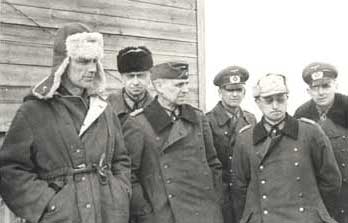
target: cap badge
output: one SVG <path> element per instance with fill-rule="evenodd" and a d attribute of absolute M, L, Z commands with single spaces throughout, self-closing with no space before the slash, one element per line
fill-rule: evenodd
<path fill-rule="evenodd" d="M 319 72 L 316 72 L 311 75 L 313 81 L 314 80 L 322 79 L 324 75 L 322 71 L 317 71 Z"/>
<path fill-rule="evenodd" d="M 240 77 L 237 75 L 234 75 L 230 76 L 230 83 L 234 84 L 239 83 L 240 83 Z"/>

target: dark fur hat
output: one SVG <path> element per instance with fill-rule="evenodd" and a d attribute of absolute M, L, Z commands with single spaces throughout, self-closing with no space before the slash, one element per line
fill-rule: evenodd
<path fill-rule="evenodd" d="M 117 61 L 118 71 L 121 73 L 125 73 L 142 71 L 146 71 L 150 69 L 153 65 L 153 60 L 151 51 L 144 46 L 141 46 L 137 47 L 127 47 L 119 51 L 118 55 L 117 56 Z"/>

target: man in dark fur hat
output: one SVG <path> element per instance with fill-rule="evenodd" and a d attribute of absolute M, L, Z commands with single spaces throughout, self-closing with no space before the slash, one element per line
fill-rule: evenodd
<path fill-rule="evenodd" d="M 108 99 L 110 103 L 113 107 L 119 118 L 122 124 L 127 118 L 129 113 L 142 108 L 149 103 L 153 99 L 147 89 L 150 82 L 150 73 L 149 71 L 153 64 L 152 54 L 150 50 L 143 46 L 139 47 L 127 47 L 119 51 L 117 57 L 117 61 L 118 71 L 120 72 L 124 86 L 120 92 L 115 94 L 111 94 Z"/>
<path fill-rule="evenodd" d="M 339 195 L 328 198 L 327 207 L 331 215 L 340 223 L 348 223 L 348 149 L 348 97 L 345 95 L 337 93 L 337 82 L 336 80 L 338 73 L 335 67 L 329 64 L 323 63 L 311 63 L 303 70 L 302 77 L 309 87 L 307 90 L 312 99 L 299 107 L 296 111 L 294 116 L 298 118 L 303 117 L 311 119 L 317 122 L 322 128 L 330 140 L 342 175 L 342 187 Z"/>

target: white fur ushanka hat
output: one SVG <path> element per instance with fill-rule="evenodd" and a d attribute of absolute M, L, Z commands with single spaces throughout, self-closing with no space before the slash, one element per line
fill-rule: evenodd
<path fill-rule="evenodd" d="M 33 95 L 41 99 L 47 99 L 52 98 L 54 94 L 61 84 L 61 79 L 67 68 L 71 59 L 81 58 L 90 59 L 97 59 L 97 72 L 94 85 L 92 89 L 88 89 L 88 94 L 99 94 L 103 92 L 105 87 L 105 74 L 100 60 L 103 56 L 103 38 L 100 33 L 90 32 L 90 29 L 84 25 L 79 23 L 73 23 L 64 26 L 57 31 L 56 37 L 54 43 L 54 48 L 52 68 L 51 74 L 38 83 L 32 90 Z"/>

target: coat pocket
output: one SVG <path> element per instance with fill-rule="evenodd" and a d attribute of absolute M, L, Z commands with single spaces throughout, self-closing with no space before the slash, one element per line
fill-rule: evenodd
<path fill-rule="evenodd" d="M 78 212 L 77 208 L 74 204 L 75 195 L 73 185 L 71 184 L 66 184 L 61 190 L 57 192 L 48 204 L 46 210 L 40 220 L 40 223 L 53 222 L 71 223 L 75 221 L 72 220 L 78 220 L 78 216 L 74 216 L 78 214 Z"/>

